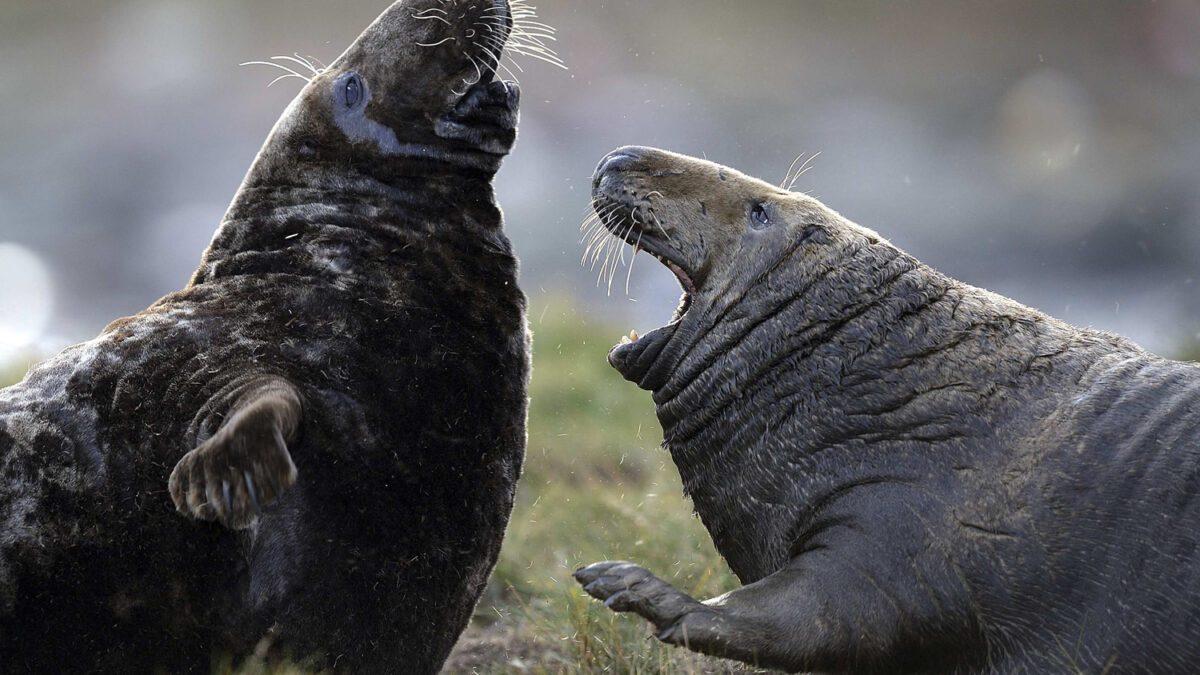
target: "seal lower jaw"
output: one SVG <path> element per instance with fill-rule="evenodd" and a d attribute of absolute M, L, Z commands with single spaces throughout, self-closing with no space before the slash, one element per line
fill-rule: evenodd
<path fill-rule="evenodd" d="M 675 335 L 679 322 L 674 322 L 635 339 L 626 338 L 619 344 L 613 347 L 608 354 L 607 360 L 623 377 L 645 389 L 653 390 L 661 387 L 665 382 L 665 376 L 655 375 L 661 369 L 655 367 L 667 346 Z"/>
<path fill-rule="evenodd" d="M 669 373 L 668 364 L 660 359 L 679 329 L 692 305 L 696 288 L 691 277 L 682 267 L 663 256 L 646 249 L 642 249 L 657 259 L 675 274 L 683 291 L 678 305 L 669 323 L 642 336 L 633 331 L 609 351 L 608 363 L 629 380 L 648 390 L 656 390 L 663 386 Z"/>

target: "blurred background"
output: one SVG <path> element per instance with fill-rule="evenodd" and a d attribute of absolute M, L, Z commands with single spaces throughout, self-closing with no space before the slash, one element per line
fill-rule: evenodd
<path fill-rule="evenodd" d="M 629 328 L 648 329 L 666 322 L 679 291 L 671 275 L 643 255 L 634 268 L 627 297 L 623 268 L 609 295 L 581 265 L 578 225 L 587 211 L 590 173 L 604 152 L 627 143 L 655 145 L 710 158 L 776 183 L 799 154 L 821 153 L 796 185 L 935 267 L 1073 322 L 1120 332 L 1159 352 L 1175 353 L 1200 332 L 1200 1 L 1134 0 L 959 2 L 860 0 L 656 0 L 539 0 L 540 15 L 559 30 L 558 48 L 570 71 L 525 59 L 523 116 L 518 145 L 498 176 L 498 190 L 531 300 L 553 293 L 614 322 L 613 341 Z M 265 87 L 279 72 L 237 63 L 297 53 L 329 62 L 386 6 L 385 0 L 88 0 L 0 0 L 0 357 L 48 350 L 93 336 L 112 318 L 133 313 L 186 282 L 262 140 L 300 84 L 293 78 Z"/>
<path fill-rule="evenodd" d="M 498 176 L 497 191 L 522 268 L 536 338 L 528 460 L 500 563 L 447 672 L 736 672 L 735 667 L 656 647 L 640 620 L 616 616 L 583 596 L 569 576 L 574 567 L 606 558 L 634 559 L 701 599 L 738 586 L 691 512 L 646 396 L 606 367 L 603 353 L 632 327 L 642 332 L 668 321 L 680 292 L 672 274 L 643 255 L 629 277 L 620 269 L 610 291 L 582 266 L 578 226 L 588 211 L 591 171 L 606 151 L 623 144 L 654 145 L 711 159 L 779 183 L 795 158 L 820 153 L 795 186 L 952 276 L 1005 294 L 1072 322 L 1126 334 L 1159 354 L 1196 356 L 1200 336 L 1200 0 L 1020 0 L 953 2 L 882 0 L 531 0 L 559 33 L 558 49 L 570 71 L 523 59 L 520 141 Z M 186 283 L 267 131 L 299 88 L 297 79 L 266 86 L 279 72 L 237 63 L 297 53 L 329 63 L 387 5 L 384 0 L 0 0 L 0 385 L 12 381 L 38 356 L 97 334 L 109 320 L 133 313 Z"/>

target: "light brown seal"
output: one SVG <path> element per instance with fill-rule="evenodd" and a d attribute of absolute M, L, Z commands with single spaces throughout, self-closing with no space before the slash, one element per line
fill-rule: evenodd
<path fill-rule="evenodd" d="M 600 562 L 575 573 L 587 591 L 615 610 L 636 612 L 653 623 L 660 640 L 791 672 L 877 673 L 1192 672 L 1200 658 L 1200 367 L 1155 357 L 1120 337 L 1067 325 L 1014 301 L 948 278 L 808 197 L 781 189 L 714 163 L 653 149 L 628 147 L 607 155 L 594 176 L 594 204 L 605 228 L 662 260 L 679 277 L 685 296 L 671 324 L 614 348 L 608 359 L 627 378 L 652 391 L 667 445 L 700 517 L 744 587 L 701 603 L 634 563 Z"/>

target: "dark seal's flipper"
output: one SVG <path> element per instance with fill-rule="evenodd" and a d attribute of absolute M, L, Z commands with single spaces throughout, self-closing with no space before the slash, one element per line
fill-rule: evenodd
<path fill-rule="evenodd" d="M 198 519 L 217 520 L 233 529 L 245 528 L 263 507 L 275 500 L 296 478 L 297 471 L 286 444 L 293 439 L 300 422 L 302 409 L 300 395 L 291 384 L 281 378 L 269 377 L 248 386 L 236 400 L 216 434 L 180 459 L 169 478 L 170 492 L 177 510 Z"/>

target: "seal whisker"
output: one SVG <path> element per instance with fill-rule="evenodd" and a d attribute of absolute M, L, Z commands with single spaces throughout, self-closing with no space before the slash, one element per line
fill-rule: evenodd
<path fill-rule="evenodd" d="M 443 23 L 450 26 L 454 25 L 447 20 L 441 17 L 419 17 L 414 14 L 412 18 L 422 20 L 434 19 L 438 20 Z"/>
<path fill-rule="evenodd" d="M 287 72 L 290 76 L 294 76 L 304 80 L 307 82 L 312 79 L 283 64 L 277 63 L 273 61 L 251 61 L 249 62 L 244 62 L 239 64 L 239 66 L 260 65 L 274 67 Z M 278 78 L 274 81 L 277 81 L 284 78 Z M 280 57 L 271 57 L 274 58 L 282 58 Z"/>
<path fill-rule="evenodd" d="M 499 32 L 508 31 L 507 43 L 504 47 L 504 52 L 533 58 L 563 69 L 567 69 L 565 63 L 551 48 L 546 45 L 544 41 L 557 41 L 556 35 L 557 29 L 546 23 L 537 20 L 538 16 L 535 8 L 521 0 L 514 0 L 509 3 L 506 18 L 504 9 L 499 7 L 484 10 L 481 14 L 481 21 L 494 23 Z M 513 59 L 514 66 L 521 70 L 519 64 Z M 505 25 L 511 19 L 511 26 Z"/>
<path fill-rule="evenodd" d="M 580 227 L 583 232 L 581 240 L 587 243 L 581 260 L 581 264 L 585 264 L 588 257 L 596 243 L 601 240 L 601 238 L 604 234 L 604 229 L 598 214 L 593 214 L 584 220 Z"/>
<path fill-rule="evenodd" d="M 633 247 L 633 253 L 628 267 L 625 291 L 627 298 L 630 294 L 630 285 L 634 263 L 637 258 L 637 254 L 640 248 L 640 243 L 642 236 L 642 232 L 639 230 L 637 241 Z"/>
<path fill-rule="evenodd" d="M 523 53 L 520 47 L 514 43 L 511 39 L 503 40 L 493 34 L 489 34 L 482 37 L 483 43 L 492 47 L 501 55 L 500 62 L 506 57 L 520 73 L 523 69 L 512 56 L 513 53 Z M 513 72 L 511 69 L 505 67 L 506 71 L 512 76 Z"/>
<path fill-rule="evenodd" d="M 785 173 L 785 175 L 779 185 L 780 189 L 786 189 L 786 186 L 789 182 L 797 164 L 805 156 L 806 152 L 800 152 L 793 160 Z"/>
<path fill-rule="evenodd" d="M 444 10 L 437 8 L 426 8 L 428 9 L 412 13 L 411 17 L 418 20 L 437 20 L 442 22 L 449 26 L 453 27 L 454 24 L 446 18 L 447 12 Z M 438 13 L 443 16 L 431 15 L 429 13 Z"/>
<path fill-rule="evenodd" d="M 539 40 L 533 38 L 523 33 L 515 33 L 510 38 L 510 45 L 513 50 L 525 50 L 532 53 L 540 53 L 557 58 L 553 50 Z"/>
<path fill-rule="evenodd" d="M 590 220 L 592 229 L 590 237 L 589 249 L 592 254 L 591 259 L 591 265 L 593 270 L 600 253 L 604 246 L 603 242 L 607 241 L 606 236 L 608 232 L 604 224 L 606 218 L 611 215 L 616 208 L 614 204 L 605 204 L 598 209 L 594 209 L 592 214 L 584 221 L 586 225 Z"/>
<path fill-rule="evenodd" d="M 523 73 L 524 71 L 520 64 L 514 59 L 510 53 L 506 52 L 504 56 L 508 61 L 510 63 L 518 70 L 516 71 Z M 509 70 L 510 74 L 513 71 Z"/>
<path fill-rule="evenodd" d="M 453 36 L 449 36 L 435 43 L 422 43 L 418 42 L 414 43 L 418 46 L 425 47 L 435 47 L 445 43 L 449 41 L 457 41 L 457 38 Z"/>
<path fill-rule="evenodd" d="M 466 84 L 468 88 L 476 84 L 482 80 L 484 76 L 483 73 L 483 69 L 477 57 L 473 54 L 467 53 L 467 56 L 470 62 L 476 69 L 476 76 L 475 80 L 468 82 L 464 79 L 464 84 Z"/>
<path fill-rule="evenodd" d="M 610 267 L 608 281 L 608 294 L 611 295 L 611 287 L 618 269 L 620 265 L 624 264 L 624 255 L 626 248 L 626 238 L 631 235 L 635 228 L 639 229 L 640 222 L 637 217 L 638 211 L 636 208 L 630 211 L 630 217 L 623 231 L 612 239 L 617 254 Z"/>
<path fill-rule="evenodd" d="M 318 58 L 311 55 L 307 55 L 309 56 L 301 57 L 314 64 L 318 67 L 318 71 L 323 73 L 329 67 L 322 60 Z"/>
<path fill-rule="evenodd" d="M 608 255 L 611 255 L 611 251 L 617 244 L 616 237 L 603 235 L 611 235 L 606 226 L 600 233 L 603 237 L 603 243 L 602 248 L 605 252 L 606 260 Z M 618 205 L 614 204 L 609 206 L 604 215 L 606 217 L 612 217 L 620 208 Z"/>
<path fill-rule="evenodd" d="M 657 216 L 656 212 L 652 208 L 647 211 L 659 229 L 667 239 L 669 243 L 674 243 L 670 233 L 665 228 Z"/>
<path fill-rule="evenodd" d="M 604 259 L 601 265 L 597 280 L 597 285 L 603 282 L 603 279 L 607 269 L 613 250 L 611 239 L 606 239 L 603 249 L 604 249 Z"/>
<path fill-rule="evenodd" d="M 322 73 L 309 61 L 299 56 L 299 54 L 295 54 L 294 56 L 275 56 L 270 58 L 274 59 L 285 60 L 293 62 L 311 71 L 313 75 L 319 75 Z"/>
<path fill-rule="evenodd" d="M 811 163 L 822 153 L 817 152 L 813 154 L 803 163 L 792 177 L 786 188 L 789 191 L 793 191 L 796 183 L 800 177 L 812 169 Z"/>
<path fill-rule="evenodd" d="M 496 68 L 501 68 L 509 75 L 509 79 L 511 79 L 519 84 L 519 79 L 515 72 L 506 65 L 503 61 L 506 57 L 520 73 L 524 71 L 509 54 L 505 51 L 506 47 L 505 42 L 499 38 L 492 35 L 481 35 L 480 40 L 480 44 L 492 47 L 502 56 L 497 59 Z"/>
<path fill-rule="evenodd" d="M 548 54 L 544 54 L 531 51 L 527 51 L 521 47 L 516 45 L 512 45 L 505 51 L 508 51 L 542 61 L 559 68 L 566 70 L 569 69 L 561 59 L 552 53 Z"/>
<path fill-rule="evenodd" d="M 589 245 L 590 260 L 589 268 L 594 270 L 601 255 L 607 245 L 607 240 L 603 235 L 607 232 L 602 227 L 593 234 L 592 239 Z"/>
<path fill-rule="evenodd" d="M 604 262 L 601 266 L 600 271 L 597 275 L 596 285 L 599 286 L 603 280 L 604 270 L 607 265 L 607 261 L 611 251 L 608 241 L 606 239 L 604 244 L 602 247 L 605 257 Z M 593 263 L 593 270 L 595 269 L 595 265 Z"/>
<path fill-rule="evenodd" d="M 497 68 L 501 68 L 508 74 L 508 78 L 515 82 L 519 85 L 520 84 L 518 76 L 502 61 L 497 61 Z M 514 64 L 520 71 L 520 66 L 516 66 L 515 61 Z"/>
<path fill-rule="evenodd" d="M 587 265 L 590 258 L 592 269 L 595 265 L 595 262 L 602 239 L 599 235 L 600 228 L 591 230 L 587 243 L 583 259 L 580 264 Z"/>
<path fill-rule="evenodd" d="M 607 251 L 604 263 L 601 269 L 601 280 L 606 273 L 608 275 L 607 290 L 608 295 L 611 295 L 611 288 L 612 280 L 615 275 L 617 262 L 616 254 L 622 249 L 621 245 L 623 241 L 617 237 L 611 237 L 607 239 Z"/>
<path fill-rule="evenodd" d="M 590 264 L 591 269 L 595 269 L 602 255 L 607 256 L 610 244 L 608 236 L 599 236 L 596 239 Z M 606 230 L 602 230 L 601 233 L 606 233 Z"/>
<path fill-rule="evenodd" d="M 437 16 L 418 16 L 414 15 L 413 18 L 420 20 L 438 20 L 444 23 L 449 26 L 453 26 L 453 24 L 445 18 Z"/>
<path fill-rule="evenodd" d="M 307 78 L 297 74 L 293 73 L 289 73 L 280 76 L 272 80 L 267 86 L 269 87 L 278 82 L 282 80 L 287 79 L 293 77 L 298 77 L 307 81 Z"/>

